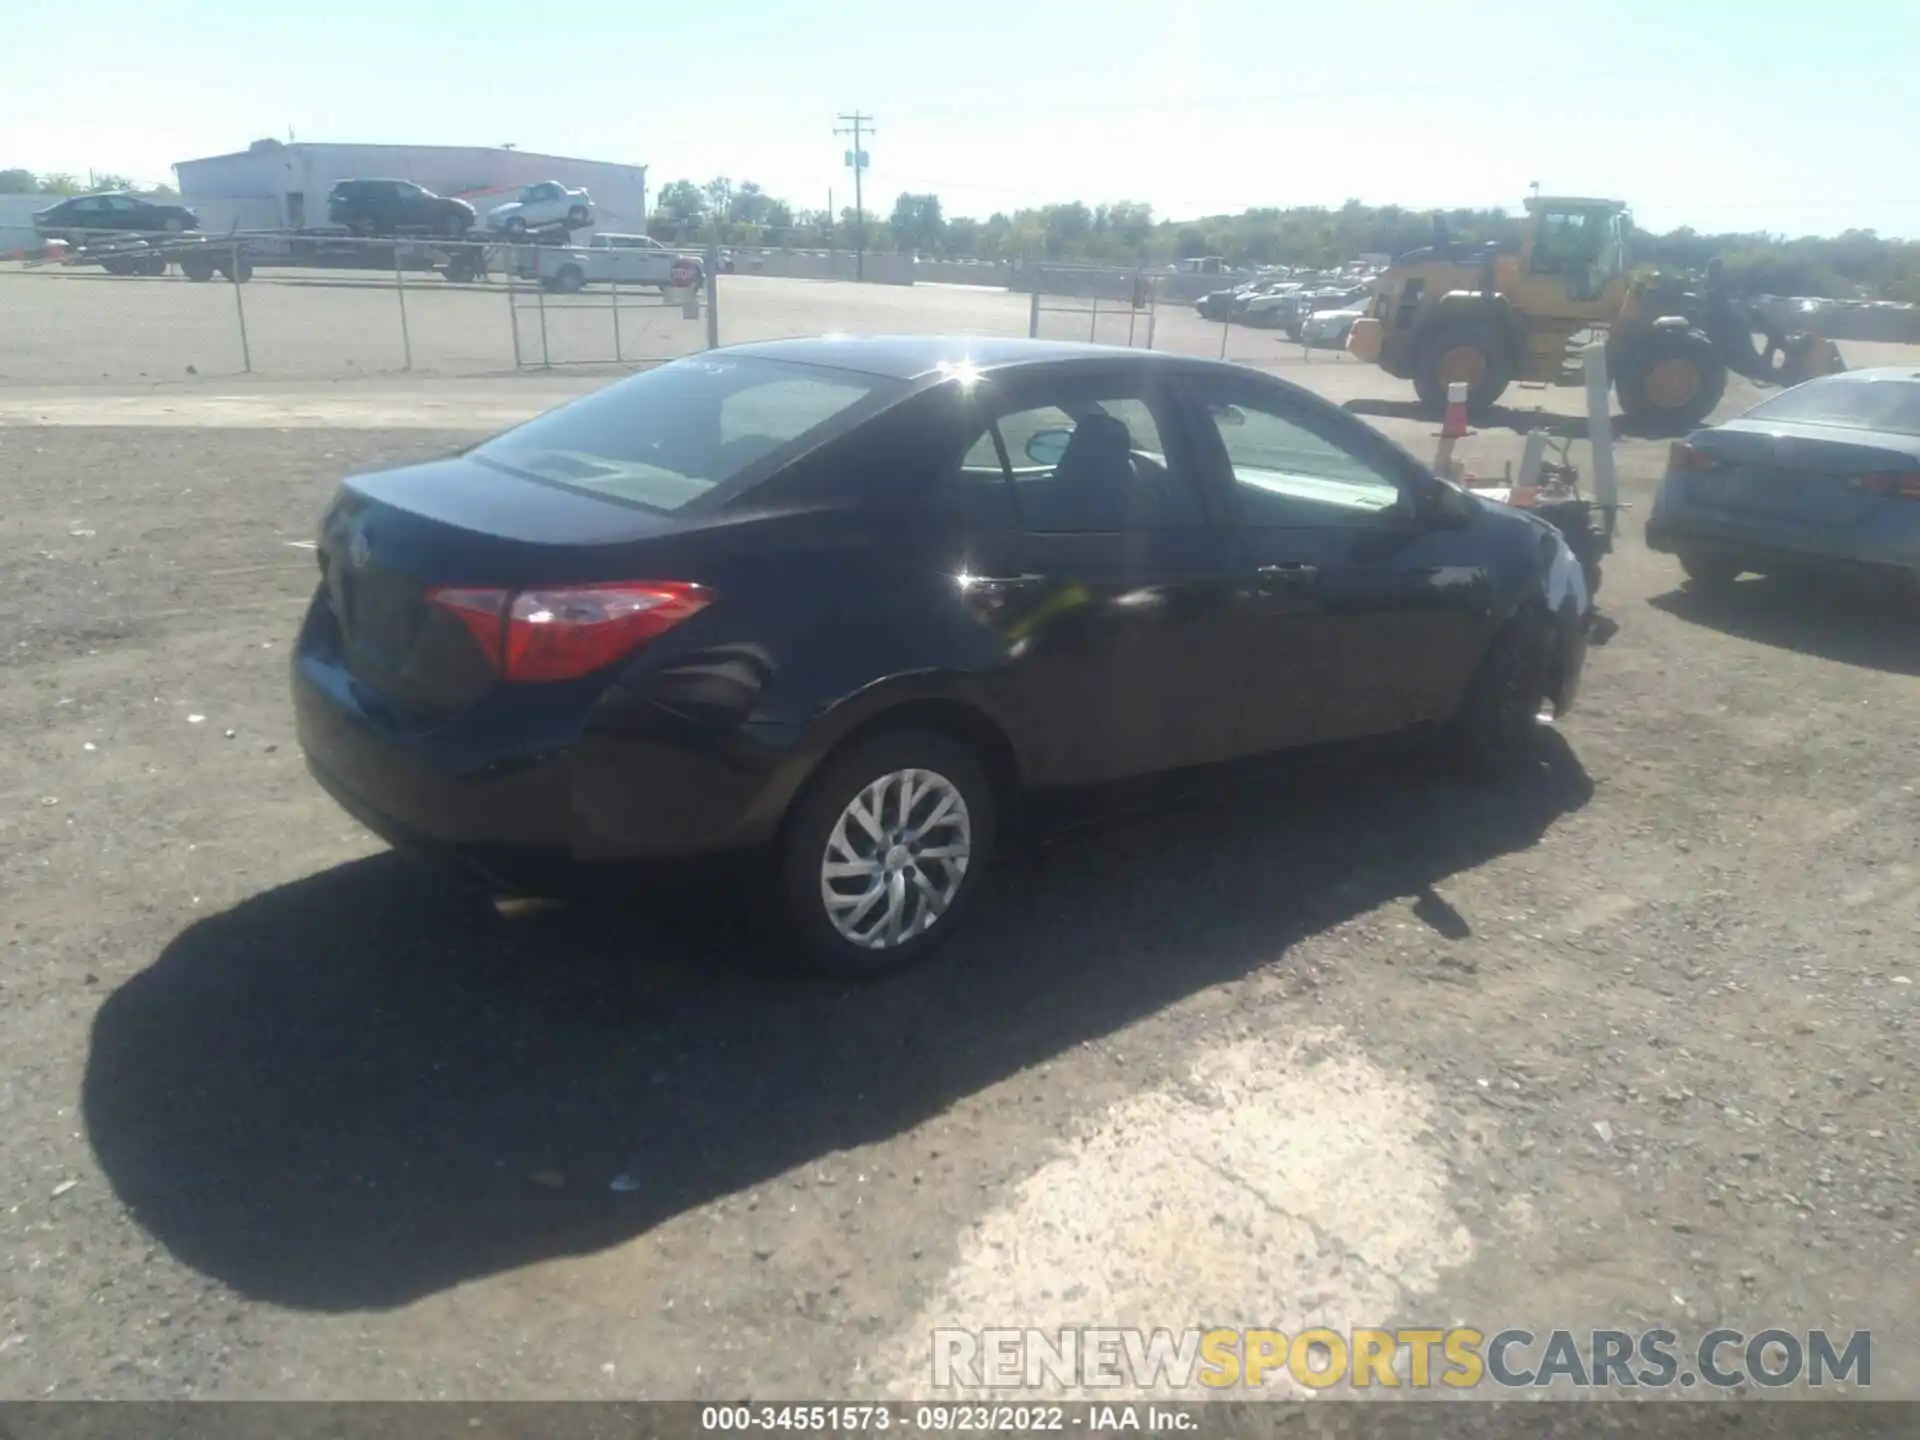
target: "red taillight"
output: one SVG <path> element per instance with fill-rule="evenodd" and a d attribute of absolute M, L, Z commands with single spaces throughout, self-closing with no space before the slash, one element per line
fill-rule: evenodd
<path fill-rule="evenodd" d="M 1708 452 L 1689 445 L 1685 442 L 1677 441 L 1671 444 L 1669 467 L 1671 471 L 1685 473 L 1699 473 L 1717 469 L 1721 462 L 1719 458 Z"/>
<path fill-rule="evenodd" d="M 606 667 L 706 606 L 709 594 L 698 585 L 671 581 L 645 581 L 542 588 L 522 592 L 451 587 L 430 590 L 427 599 L 462 622 L 479 643 L 493 669 L 506 681 L 534 683 L 575 679 Z"/>
<path fill-rule="evenodd" d="M 1864 474 L 1855 478 L 1853 482 L 1856 488 L 1877 496 L 1896 498 L 1920 499 L 1920 472 L 1883 471 Z"/>

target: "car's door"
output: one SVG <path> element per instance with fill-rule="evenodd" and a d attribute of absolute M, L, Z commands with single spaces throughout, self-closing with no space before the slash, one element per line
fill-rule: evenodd
<path fill-rule="evenodd" d="M 967 608 L 1000 636 L 1006 660 L 982 681 L 994 709 L 1013 728 L 1038 784 L 1076 784 L 1213 761 L 1228 755 L 1237 721 L 1240 665 L 1227 631 L 1235 583 L 1228 538 L 1202 488 L 1199 466 L 1161 382 L 1135 366 L 983 381 L 968 405 L 947 485 L 945 541 Z"/>
<path fill-rule="evenodd" d="M 410 226 L 427 225 L 432 223 L 431 201 L 427 193 L 421 186 L 408 182 L 400 182 L 392 187 L 392 224 Z"/>
<path fill-rule="evenodd" d="M 111 228 L 112 222 L 103 199 L 96 197 L 82 197 L 71 202 L 71 212 L 62 219 L 79 231 L 97 231 Z"/>
<path fill-rule="evenodd" d="M 112 230 L 131 231 L 147 228 L 142 206 L 137 202 L 124 196 L 108 196 L 100 201 L 99 223 Z"/>
<path fill-rule="evenodd" d="M 1236 516 L 1237 559 L 1245 586 L 1237 637 L 1247 664 L 1237 748 L 1250 753 L 1294 744 L 1386 733 L 1449 715 L 1479 644 L 1492 601 L 1490 578 L 1473 529 L 1446 525 L 1419 503 L 1419 490 L 1434 483 L 1411 458 L 1364 423 L 1316 398 L 1254 377 L 1188 378 L 1182 383 L 1203 465 L 1215 475 Z"/>

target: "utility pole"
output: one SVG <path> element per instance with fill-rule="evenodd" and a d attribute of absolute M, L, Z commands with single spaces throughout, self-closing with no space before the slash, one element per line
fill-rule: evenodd
<path fill-rule="evenodd" d="M 862 144 L 863 135 L 873 131 L 873 117 L 859 112 L 838 115 L 838 119 L 846 124 L 846 128 L 836 128 L 835 135 L 852 137 L 852 148 L 846 151 L 846 164 L 853 170 L 855 190 L 855 207 L 856 279 L 864 279 L 864 241 L 865 237 L 862 186 L 862 173 L 869 163 L 869 157 Z"/>

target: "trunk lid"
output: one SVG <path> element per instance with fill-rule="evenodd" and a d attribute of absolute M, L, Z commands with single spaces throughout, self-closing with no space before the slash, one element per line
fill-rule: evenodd
<path fill-rule="evenodd" d="M 497 677 L 466 623 L 427 597 L 435 587 L 515 588 L 636 578 L 647 568 L 675 570 L 662 542 L 701 526 L 700 520 L 682 520 L 511 475 L 484 463 L 459 457 L 346 480 L 323 523 L 317 550 L 343 665 L 356 680 L 404 718 L 430 722 L 472 704 L 497 684 Z M 693 579 L 676 572 L 661 579 Z"/>
<path fill-rule="evenodd" d="M 1718 462 L 1710 468 L 1689 473 L 1684 480 L 1689 501 L 1702 508 L 1751 519 L 1800 524 L 1812 529 L 1841 529 L 1866 523 L 1890 502 L 1857 486 L 1859 478 L 1868 474 L 1920 470 L 1920 446 L 1910 437 L 1808 424 L 1734 422 L 1690 437 L 1687 447 Z"/>

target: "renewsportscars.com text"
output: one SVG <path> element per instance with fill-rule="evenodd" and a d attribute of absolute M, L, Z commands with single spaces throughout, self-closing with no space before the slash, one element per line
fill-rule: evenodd
<path fill-rule="evenodd" d="M 1308 1388 L 1511 1389 L 1562 1386 L 1615 1389 L 1853 1384 L 1871 1386 L 1871 1332 L 1713 1329 L 1688 1342 L 1670 1329 L 1590 1331 L 1405 1327 L 1393 1329 L 1308 1329 L 1293 1333 L 1264 1329 L 1155 1330 L 1119 1329 L 934 1331 L 931 1380 L 937 1390 L 1129 1389 L 1218 1391 L 1291 1382 Z"/>

